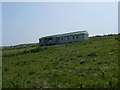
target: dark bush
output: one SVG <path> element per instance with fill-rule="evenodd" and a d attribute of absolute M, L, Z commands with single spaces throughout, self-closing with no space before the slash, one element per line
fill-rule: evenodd
<path fill-rule="evenodd" d="M 113 50 L 115 49 L 111 49 L 111 52 L 115 51 Z"/>
<path fill-rule="evenodd" d="M 103 62 L 106 64 L 108 64 L 108 62 Z"/>
<path fill-rule="evenodd" d="M 35 62 L 35 60 L 30 61 L 33 62 Z"/>
<path fill-rule="evenodd" d="M 93 61 L 96 61 L 96 59 L 93 59 Z"/>
<path fill-rule="evenodd" d="M 22 62 L 25 64 L 28 62 L 26 61 Z"/>
<path fill-rule="evenodd" d="M 15 64 L 17 65 L 21 64 L 19 63 L 19 62 Z"/>
<path fill-rule="evenodd" d="M 97 56 L 96 53 L 90 53 L 92 54 L 88 54 L 87 56 Z"/>
<path fill-rule="evenodd" d="M 85 45 L 85 43 L 82 44 Z"/>
<path fill-rule="evenodd" d="M 27 80 L 26 83 L 31 83 L 31 81 L 29 80 Z"/>
<path fill-rule="evenodd" d="M 33 71 L 31 71 L 27 74 L 32 75 L 36 73 Z"/>
<path fill-rule="evenodd" d="M 21 76 L 19 74 L 16 76 Z"/>
<path fill-rule="evenodd" d="M 23 53 L 24 54 L 28 53 L 30 51 L 24 50 Z"/>
<path fill-rule="evenodd" d="M 39 49 L 37 48 L 30 50 L 30 54 L 31 53 L 39 52 Z"/>
<path fill-rule="evenodd" d="M 98 62 L 98 64 L 102 64 L 102 62 Z"/>
<path fill-rule="evenodd" d="M 115 40 L 118 40 L 120 38 L 116 37 Z"/>
<path fill-rule="evenodd" d="M 5 67 L 4 71 L 8 71 L 10 69 L 6 68 Z"/>
<path fill-rule="evenodd" d="M 43 50 L 44 49 L 45 50 L 48 48 L 45 46 L 44 45 L 43 49 L 42 48 L 38 48 L 38 49 L 42 49 Z"/>
<path fill-rule="evenodd" d="M 101 37 L 101 35 L 97 35 L 94 37 Z"/>
<path fill-rule="evenodd" d="M 81 61 L 80 64 L 82 64 L 86 62 L 87 61 Z"/>
<path fill-rule="evenodd" d="M 34 53 L 41 51 L 45 49 L 46 49 L 46 47 L 42 48 L 41 46 L 37 46 L 36 48 L 29 50 L 25 50 L 22 52 L 21 53 L 21 54 Z"/>
<path fill-rule="evenodd" d="M 81 55 L 77 55 L 77 57 L 84 57 Z"/>
<path fill-rule="evenodd" d="M 114 34 L 108 34 L 108 36 L 114 36 Z"/>
<path fill-rule="evenodd" d="M 62 58 L 59 59 L 60 61 L 64 59 Z"/>

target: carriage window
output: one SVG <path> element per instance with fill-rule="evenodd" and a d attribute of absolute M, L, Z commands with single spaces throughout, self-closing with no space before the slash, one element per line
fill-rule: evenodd
<path fill-rule="evenodd" d="M 60 37 L 57 37 L 57 40 L 60 40 Z"/>
<path fill-rule="evenodd" d="M 51 38 L 50 36 L 49 41 L 52 41 L 52 37 Z"/>
<path fill-rule="evenodd" d="M 61 40 L 63 40 L 63 37 L 61 37 Z"/>
<path fill-rule="evenodd" d="M 69 35 L 68 38 L 69 40 Z"/>
<path fill-rule="evenodd" d="M 67 36 L 66 35 L 65 40 L 68 40 L 70 38 Z"/>
<path fill-rule="evenodd" d="M 48 38 L 44 38 L 44 41 L 49 41 L 49 39 Z"/>
<path fill-rule="evenodd" d="M 79 38 L 83 38 L 83 35 L 80 35 Z"/>
<path fill-rule="evenodd" d="M 76 39 L 78 39 L 78 35 L 76 35 Z"/>
<path fill-rule="evenodd" d="M 75 36 L 73 36 L 73 39 L 75 39 Z"/>
<path fill-rule="evenodd" d="M 73 36 L 73 39 L 77 39 L 78 38 L 77 34 L 76 36 Z"/>

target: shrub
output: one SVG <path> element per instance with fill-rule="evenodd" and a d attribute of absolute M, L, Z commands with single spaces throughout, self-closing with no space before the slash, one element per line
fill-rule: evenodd
<path fill-rule="evenodd" d="M 87 56 L 97 56 L 96 53 L 90 53 L 92 54 L 88 54 Z"/>
<path fill-rule="evenodd" d="M 10 69 L 6 68 L 5 67 L 4 71 L 8 71 Z"/>
<path fill-rule="evenodd" d="M 35 48 L 30 50 L 23 50 L 25 51 L 18 53 L 21 54 L 25 54 L 30 53 L 34 53 L 44 50 L 45 48 L 44 49 L 40 46 L 39 45 Z"/>
<path fill-rule="evenodd" d="M 12 80 L 10 81 L 12 88 L 20 88 L 22 86 L 20 85 L 16 82 Z"/>
<path fill-rule="evenodd" d="M 31 71 L 27 74 L 32 75 L 36 73 L 33 71 Z"/>
<path fill-rule="evenodd" d="M 82 55 L 77 55 L 77 57 L 82 57 Z"/>
<path fill-rule="evenodd" d="M 37 48 L 30 50 L 30 53 L 35 53 L 41 51 Z"/>
<path fill-rule="evenodd" d="M 82 64 L 86 62 L 87 61 L 81 61 L 80 64 Z"/>
<path fill-rule="evenodd" d="M 26 54 L 30 52 L 31 51 L 25 50 L 20 54 Z"/>

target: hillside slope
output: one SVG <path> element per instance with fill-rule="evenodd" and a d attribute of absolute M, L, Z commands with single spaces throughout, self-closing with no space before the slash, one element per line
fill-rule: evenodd
<path fill-rule="evenodd" d="M 111 36 L 106 36 L 92 37 L 87 41 L 70 43 L 66 44 L 57 45 L 49 46 L 41 46 L 37 45 L 28 47 L 15 49 L 3 50 L 2 71 L 3 69 L 3 88 L 49 88 L 53 87 L 66 88 L 109 88 L 114 87 L 112 88 L 118 87 L 118 35 L 109 35 Z"/>

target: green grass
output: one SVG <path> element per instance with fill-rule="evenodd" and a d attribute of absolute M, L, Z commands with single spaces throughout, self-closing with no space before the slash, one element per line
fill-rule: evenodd
<path fill-rule="evenodd" d="M 2 76 L 3 74 L 2 82 L 3 88 L 57 88 L 108 88 L 117 88 L 118 86 L 118 35 L 112 35 L 110 36 L 92 37 L 87 41 L 77 42 L 65 44 L 56 45 L 48 46 L 39 46 L 37 45 L 33 47 L 27 47 L 19 49 L 17 49 L 3 50 L 2 71 Z"/>

